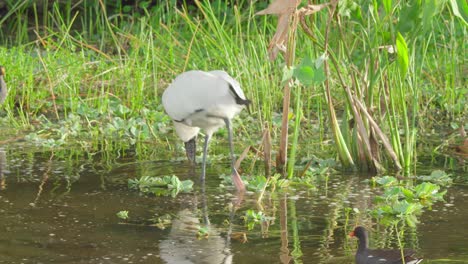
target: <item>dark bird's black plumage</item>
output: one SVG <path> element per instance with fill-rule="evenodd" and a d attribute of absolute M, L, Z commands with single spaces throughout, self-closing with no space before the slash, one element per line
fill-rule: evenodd
<path fill-rule="evenodd" d="M 401 251 L 398 249 L 368 249 L 368 236 L 367 231 L 363 226 L 358 226 L 350 234 L 351 237 L 357 237 L 359 241 L 358 242 L 358 248 L 356 253 L 355 258 L 357 264 L 403 264 Z M 411 250 L 404 250 L 404 259 L 406 264 L 417 264 L 423 260 L 415 257 L 414 256 L 415 252 Z"/>

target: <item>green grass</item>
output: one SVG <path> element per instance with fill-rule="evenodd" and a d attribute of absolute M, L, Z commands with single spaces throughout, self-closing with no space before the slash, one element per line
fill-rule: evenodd
<path fill-rule="evenodd" d="M 159 96 L 171 80 L 182 71 L 192 69 L 224 69 L 238 79 L 247 95 L 253 102 L 253 112 L 249 118 L 245 112 L 236 123 L 236 133 L 245 145 L 258 141 L 265 121 L 271 124 L 274 147 L 278 144 L 281 107 L 283 95 L 281 82 L 283 62 L 281 57 L 273 62 L 268 61 L 267 49 L 269 41 L 274 32 L 276 18 L 269 16 L 253 16 L 267 4 L 241 1 L 239 6 L 227 5 L 222 1 L 203 1 L 195 6 L 176 7 L 175 1 L 167 1 L 165 5 L 147 6 L 143 5 L 135 9 L 123 6 L 110 6 L 104 13 L 102 2 L 99 6 L 84 0 L 81 6 L 74 7 L 71 0 L 62 5 L 48 4 L 39 7 L 13 2 L 8 14 L 0 21 L 2 46 L 0 52 L 1 62 L 7 69 L 6 78 L 10 91 L 7 101 L 0 109 L 0 125 L 14 128 L 28 135 L 27 139 L 48 146 L 54 146 L 87 141 L 124 140 L 132 144 L 167 144 L 167 139 L 172 137 L 170 121 L 164 114 Z M 453 13 L 448 2 L 440 2 L 430 18 L 424 17 L 406 23 L 393 23 L 397 17 L 401 20 L 413 11 L 402 3 L 394 3 L 392 15 L 366 5 L 361 0 L 357 7 L 344 5 L 339 7 L 340 25 L 333 19 L 329 39 L 329 49 L 337 63 L 330 63 L 330 71 L 327 75 L 340 126 L 346 125 L 351 118 L 351 112 L 338 73 L 343 75 L 345 84 L 352 86 L 356 94 L 363 97 L 366 107 L 374 113 L 375 119 L 389 139 L 405 169 L 409 171 L 416 158 L 416 142 L 420 132 L 429 130 L 434 126 L 450 128 L 449 122 L 461 124 L 468 114 L 467 105 L 466 51 L 467 29 Z M 301 89 L 301 93 L 292 92 L 292 96 L 295 118 L 289 119 L 294 130 L 291 136 L 293 161 L 320 150 L 333 151 L 334 145 L 320 144 L 322 140 L 331 138 L 323 86 L 315 84 Z M 324 36 L 328 14 L 324 10 L 311 18 L 314 41 L 298 29 L 296 49 L 297 63 L 311 54 L 316 58 L 323 54 Z M 396 33 L 401 31 L 408 46 L 407 72 L 398 58 L 379 50 L 380 46 L 394 44 Z M 349 126 L 341 140 L 350 153 L 359 156 L 355 143 L 356 135 Z M 288 169 L 290 176 L 294 168 L 293 163 Z M 368 121 L 364 117 L 363 124 L 368 127 Z"/>

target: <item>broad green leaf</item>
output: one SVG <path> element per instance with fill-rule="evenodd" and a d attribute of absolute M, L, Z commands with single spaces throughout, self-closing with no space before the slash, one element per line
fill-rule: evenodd
<path fill-rule="evenodd" d="M 429 182 L 423 182 L 415 187 L 415 193 L 417 197 L 425 199 L 426 198 L 431 196 L 432 195 L 437 193 L 440 188 L 440 186 L 434 184 Z"/>
<path fill-rule="evenodd" d="M 410 190 L 406 188 L 401 187 L 403 188 L 401 190 L 406 199 L 407 199 L 411 201 L 414 199 L 414 193 Z"/>
<path fill-rule="evenodd" d="M 304 85 L 309 86 L 313 84 L 319 84 L 323 82 L 326 78 L 323 66 L 323 62 L 327 57 L 323 55 L 314 61 L 311 57 L 305 57 L 302 61 L 293 71 L 293 76 L 300 82 Z"/>
<path fill-rule="evenodd" d="M 393 186 L 398 184 L 398 180 L 394 177 L 390 176 L 384 176 L 382 177 L 374 177 L 375 182 L 379 184 L 387 187 L 389 186 Z"/>
<path fill-rule="evenodd" d="M 385 195 L 388 200 L 395 200 L 399 198 L 400 194 L 402 194 L 402 190 L 401 192 L 402 187 L 398 186 L 394 186 L 394 187 L 389 188 L 385 190 Z"/>
<path fill-rule="evenodd" d="M 429 181 L 437 184 L 442 186 L 446 186 L 452 184 L 452 179 L 449 174 L 441 170 L 434 170 L 431 174 L 431 175 L 422 176 L 418 176 L 417 178 L 424 181 Z"/>
<path fill-rule="evenodd" d="M 315 75 L 314 69 L 312 67 L 305 65 L 307 66 L 302 66 L 295 71 L 294 74 L 297 79 L 303 84 L 308 86 L 313 84 L 313 80 Z"/>

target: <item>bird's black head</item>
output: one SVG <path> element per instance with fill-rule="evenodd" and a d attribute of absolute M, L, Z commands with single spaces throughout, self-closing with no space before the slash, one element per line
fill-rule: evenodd
<path fill-rule="evenodd" d="M 353 237 L 357 237 L 359 239 L 363 239 L 367 238 L 367 232 L 365 228 L 361 226 L 357 226 L 354 230 L 354 231 L 350 233 L 350 236 Z"/>

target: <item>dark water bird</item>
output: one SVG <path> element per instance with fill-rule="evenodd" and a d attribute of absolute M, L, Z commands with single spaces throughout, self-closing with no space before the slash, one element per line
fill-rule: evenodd
<path fill-rule="evenodd" d="M 188 159 L 193 163 L 195 162 L 196 142 L 196 138 L 201 128 L 205 134 L 205 140 L 203 150 L 202 171 L 201 180 L 204 182 L 206 171 L 206 162 L 208 145 L 213 133 L 225 124 L 227 128 L 231 159 L 231 167 L 233 183 L 239 191 L 245 190 L 244 184 L 234 166 L 235 162 L 231 121 L 244 108 L 249 105 L 251 101 L 246 98 L 238 82 L 224 71 L 217 70 L 208 72 L 195 70 L 185 72 L 177 76 L 164 92 L 162 98 L 163 105 L 167 114 L 170 116 L 173 121 L 177 135 L 184 141 Z"/>
<path fill-rule="evenodd" d="M 4 81 L 5 72 L 5 68 L 2 66 L 0 66 L 0 104 L 2 104 L 5 100 L 7 96 L 8 92 L 5 80 Z"/>
<path fill-rule="evenodd" d="M 419 263 L 423 260 L 415 257 L 414 256 L 415 252 L 411 250 L 404 250 L 404 262 L 402 260 L 402 255 L 400 249 L 368 249 L 368 236 L 367 231 L 363 226 L 358 226 L 350 234 L 351 237 L 357 237 L 359 241 L 358 244 L 358 248 L 356 253 L 355 258 L 357 264 L 400 264 L 404 263 L 408 264 L 415 264 Z"/>

